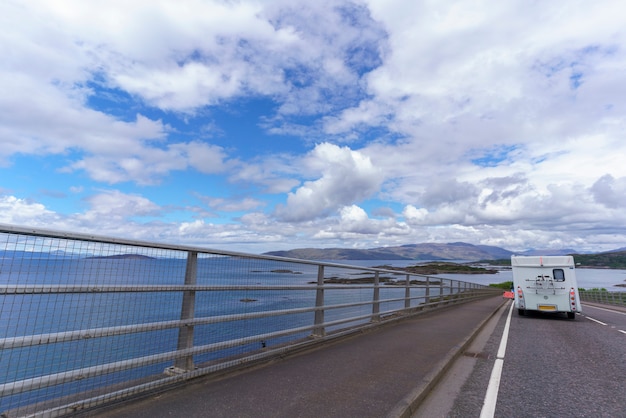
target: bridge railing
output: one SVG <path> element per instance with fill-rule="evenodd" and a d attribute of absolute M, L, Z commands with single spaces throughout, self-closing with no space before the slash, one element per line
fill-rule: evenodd
<path fill-rule="evenodd" d="M 610 292 L 605 289 L 590 289 L 592 290 L 579 289 L 579 293 L 581 301 L 593 302 L 603 304 L 621 306 L 626 306 L 626 292 Z"/>
<path fill-rule="evenodd" d="M 157 389 L 199 376 L 245 366 L 354 332 L 414 314 L 424 309 L 495 295 L 498 290 L 473 283 L 412 274 L 387 268 L 374 268 L 211 250 L 202 248 L 126 240 L 0 225 L 0 413 L 8 417 L 28 415 L 54 417 Z"/>

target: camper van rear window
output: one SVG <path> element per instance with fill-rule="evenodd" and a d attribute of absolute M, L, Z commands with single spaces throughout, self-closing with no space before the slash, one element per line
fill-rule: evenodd
<path fill-rule="evenodd" d="M 553 275 L 554 281 L 556 281 L 560 282 L 565 281 L 564 269 L 553 269 Z"/>

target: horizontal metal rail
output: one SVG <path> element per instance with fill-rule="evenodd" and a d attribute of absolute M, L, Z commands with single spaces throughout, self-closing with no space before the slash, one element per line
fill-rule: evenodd
<path fill-rule="evenodd" d="M 626 292 L 617 292 L 602 290 L 579 290 L 579 294 L 582 301 L 593 302 L 604 304 L 614 305 L 619 306 L 626 306 Z"/>
<path fill-rule="evenodd" d="M 0 339 L 0 349 L 6 349 L 65 342 L 74 341 L 84 339 L 107 337 L 135 333 L 153 331 L 183 327 L 196 326 L 253 319 L 314 312 L 323 308 L 313 307 L 311 308 L 300 308 L 287 310 L 265 311 L 250 313 L 204 317 L 186 320 L 165 321 L 150 323 L 112 327 L 87 329 L 37 335 L 22 336 Z M 372 302 L 360 302 L 328 305 L 322 309 L 328 310 L 370 305 Z M 401 301 L 405 298 L 383 299 L 380 303 Z M 424 297 L 417 297 L 413 299 L 419 299 Z"/>
<path fill-rule="evenodd" d="M 52 294 L 75 293 L 87 294 L 94 293 L 120 293 L 143 292 L 170 292 L 193 291 L 227 291 L 298 290 L 315 290 L 319 288 L 338 290 L 343 289 L 371 289 L 373 285 L 328 285 L 321 287 L 315 285 L 283 286 L 220 286 L 198 285 L 189 286 L 181 285 L 127 285 L 101 286 L 95 287 L 87 285 L 0 285 L 0 295 L 18 294 Z M 405 287 L 396 285 L 380 285 L 387 288 L 398 287 Z M 411 285 L 410 288 L 417 289 L 426 287 L 419 285 Z M 444 284 L 443 289 L 450 289 L 454 286 L 445 286 Z"/>
<path fill-rule="evenodd" d="M 304 326 L 283 331 L 263 334 L 195 347 L 191 349 L 180 350 L 142 357 L 69 371 L 0 385 L 0 397 L 31 390 L 64 383 L 75 380 L 79 380 L 123 370 L 129 369 L 192 355 L 196 355 L 236 346 L 242 344 L 305 332 L 312 330 L 314 326 Z M 326 327 L 362 320 L 370 319 L 373 315 L 369 314 L 329 322 L 322 324 Z"/>
<path fill-rule="evenodd" d="M 60 384 L 76 380 L 82 380 L 88 378 L 110 373 L 162 362 L 178 358 L 215 351 L 236 346 L 242 344 L 281 336 L 285 336 L 308 331 L 312 329 L 312 326 L 305 326 L 284 331 L 257 335 L 216 343 L 199 346 L 192 348 L 168 352 L 105 364 L 43 376 L 9 383 L 0 385 L 0 397 L 31 390 Z"/>

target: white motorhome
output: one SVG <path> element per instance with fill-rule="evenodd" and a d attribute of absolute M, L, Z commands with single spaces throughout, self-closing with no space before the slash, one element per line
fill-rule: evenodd
<path fill-rule="evenodd" d="M 581 312 L 581 306 L 575 274 L 574 261 L 573 256 L 511 256 L 511 261 L 515 298 L 515 305 L 520 315 L 524 315 L 527 311 L 532 310 L 546 312 L 565 312 L 570 319 L 575 319 L 575 312 Z"/>

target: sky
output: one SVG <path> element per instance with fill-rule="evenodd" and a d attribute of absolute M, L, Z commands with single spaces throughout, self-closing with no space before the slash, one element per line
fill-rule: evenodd
<path fill-rule="evenodd" d="M 587 253 L 626 247 L 626 24 L 622 1 L 434 0 L 295 1 L 291 0 L 109 0 L 0 0 L 0 223 L 11 225 L 252 253 L 308 247 L 372 248 L 430 242 L 462 242 L 503 247 L 512 251 L 565 248 Z"/>

